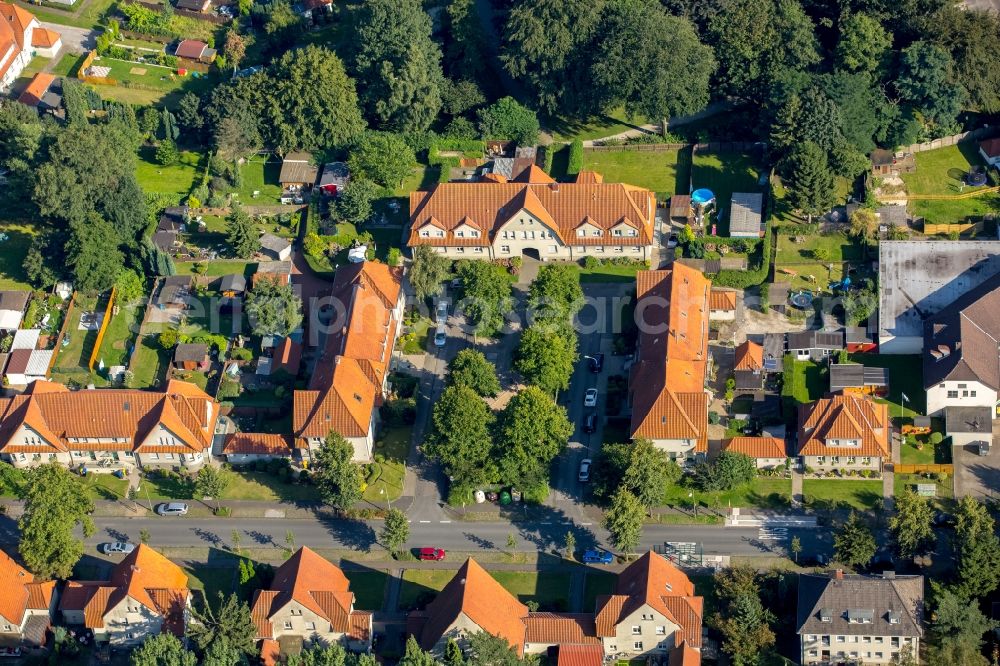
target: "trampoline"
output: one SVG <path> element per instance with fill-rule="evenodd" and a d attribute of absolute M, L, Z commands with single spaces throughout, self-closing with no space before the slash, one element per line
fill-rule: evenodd
<path fill-rule="evenodd" d="M 982 186 L 987 184 L 987 175 L 985 169 L 978 167 L 969 172 L 966 177 L 966 183 L 970 186 Z"/>
<path fill-rule="evenodd" d="M 811 306 L 814 299 L 814 294 L 808 290 L 802 290 L 790 296 L 789 301 L 792 306 L 799 309 L 806 309 Z"/>

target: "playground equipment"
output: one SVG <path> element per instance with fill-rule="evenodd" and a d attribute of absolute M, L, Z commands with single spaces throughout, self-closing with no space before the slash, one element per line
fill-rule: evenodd
<path fill-rule="evenodd" d="M 694 211 L 696 223 L 698 227 L 704 228 L 705 218 L 715 206 L 715 194 L 710 190 L 705 188 L 701 188 L 691 192 L 691 205 Z"/>
<path fill-rule="evenodd" d="M 812 291 L 806 290 L 801 290 L 789 297 L 789 303 L 794 307 L 798 309 L 806 309 L 810 307 L 815 297 Z"/>

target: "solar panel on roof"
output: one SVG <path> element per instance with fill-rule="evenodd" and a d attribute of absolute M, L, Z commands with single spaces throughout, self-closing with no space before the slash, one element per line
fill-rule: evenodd
<path fill-rule="evenodd" d="M 776 359 L 769 359 L 764 359 L 764 369 L 770 371 L 777 370 L 778 366 Z"/>

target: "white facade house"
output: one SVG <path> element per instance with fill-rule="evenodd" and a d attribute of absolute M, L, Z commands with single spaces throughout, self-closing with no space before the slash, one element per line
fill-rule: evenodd
<path fill-rule="evenodd" d="M 8 91 L 12 83 L 19 77 L 34 55 L 51 58 L 59 51 L 62 45 L 60 34 L 42 27 L 36 17 L 26 10 L 14 4 L 0 2 L 0 48 L 0 92 Z"/>

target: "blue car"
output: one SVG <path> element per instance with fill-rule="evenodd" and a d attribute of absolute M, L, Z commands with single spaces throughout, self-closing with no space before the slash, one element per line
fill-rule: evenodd
<path fill-rule="evenodd" d="M 611 564 L 614 558 L 611 552 L 593 548 L 585 551 L 583 555 L 583 563 L 607 564 Z"/>

